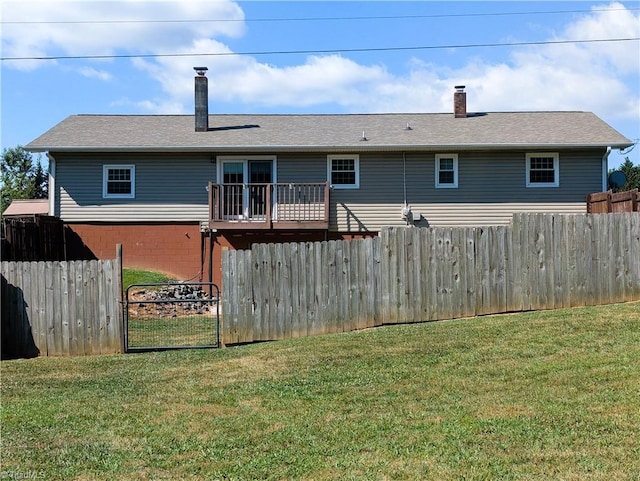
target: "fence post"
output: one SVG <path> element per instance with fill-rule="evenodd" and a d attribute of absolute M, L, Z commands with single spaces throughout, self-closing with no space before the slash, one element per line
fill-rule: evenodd
<path fill-rule="evenodd" d="M 118 308 L 115 311 L 119 317 L 116 321 L 119 328 L 119 347 L 121 353 L 125 353 L 125 343 L 126 327 L 124 324 L 124 311 L 125 305 L 123 297 L 123 279 L 122 268 L 123 264 L 122 255 L 122 244 L 116 244 L 116 265 L 115 288 L 116 292 L 114 294 L 117 296 L 112 300 L 118 304 Z"/>

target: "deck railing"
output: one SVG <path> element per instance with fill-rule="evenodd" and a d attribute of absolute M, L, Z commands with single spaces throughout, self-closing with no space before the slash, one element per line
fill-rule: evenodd
<path fill-rule="evenodd" d="M 327 229 L 329 218 L 329 184 L 325 183 L 265 183 L 243 184 L 209 184 L 210 227 L 222 229 Z"/>

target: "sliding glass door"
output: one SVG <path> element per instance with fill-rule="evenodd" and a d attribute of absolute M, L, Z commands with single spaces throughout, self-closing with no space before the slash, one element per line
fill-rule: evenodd
<path fill-rule="evenodd" d="M 224 200 L 223 215 L 225 219 L 264 219 L 267 213 L 268 200 L 271 193 L 268 185 L 274 181 L 274 162 L 270 159 L 249 159 L 222 160 L 221 176 L 224 187 L 223 202 Z"/>

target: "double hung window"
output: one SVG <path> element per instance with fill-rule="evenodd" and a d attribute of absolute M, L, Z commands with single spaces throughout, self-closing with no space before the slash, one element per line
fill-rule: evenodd
<path fill-rule="evenodd" d="M 328 155 L 328 181 L 333 188 L 340 189 L 355 189 L 359 188 L 359 155 Z"/>
<path fill-rule="evenodd" d="M 526 187 L 559 187 L 559 157 L 558 153 L 526 153 Z"/>
<path fill-rule="evenodd" d="M 436 181 L 435 184 L 436 188 L 458 188 L 458 154 L 436 154 L 435 159 L 435 177 Z"/>
<path fill-rule="evenodd" d="M 135 198 L 135 165 L 103 165 L 103 198 Z"/>

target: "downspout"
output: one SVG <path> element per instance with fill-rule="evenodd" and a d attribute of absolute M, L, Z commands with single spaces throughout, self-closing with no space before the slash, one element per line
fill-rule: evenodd
<path fill-rule="evenodd" d="M 602 192 L 608 191 L 608 158 L 611 152 L 612 148 L 608 145 L 606 151 L 602 158 Z"/>
<path fill-rule="evenodd" d="M 53 155 L 49 151 L 46 154 L 49 162 L 48 183 L 49 210 L 49 214 L 53 216 L 55 215 L 55 200 L 56 196 L 55 185 L 56 165 L 56 161 Z"/>

